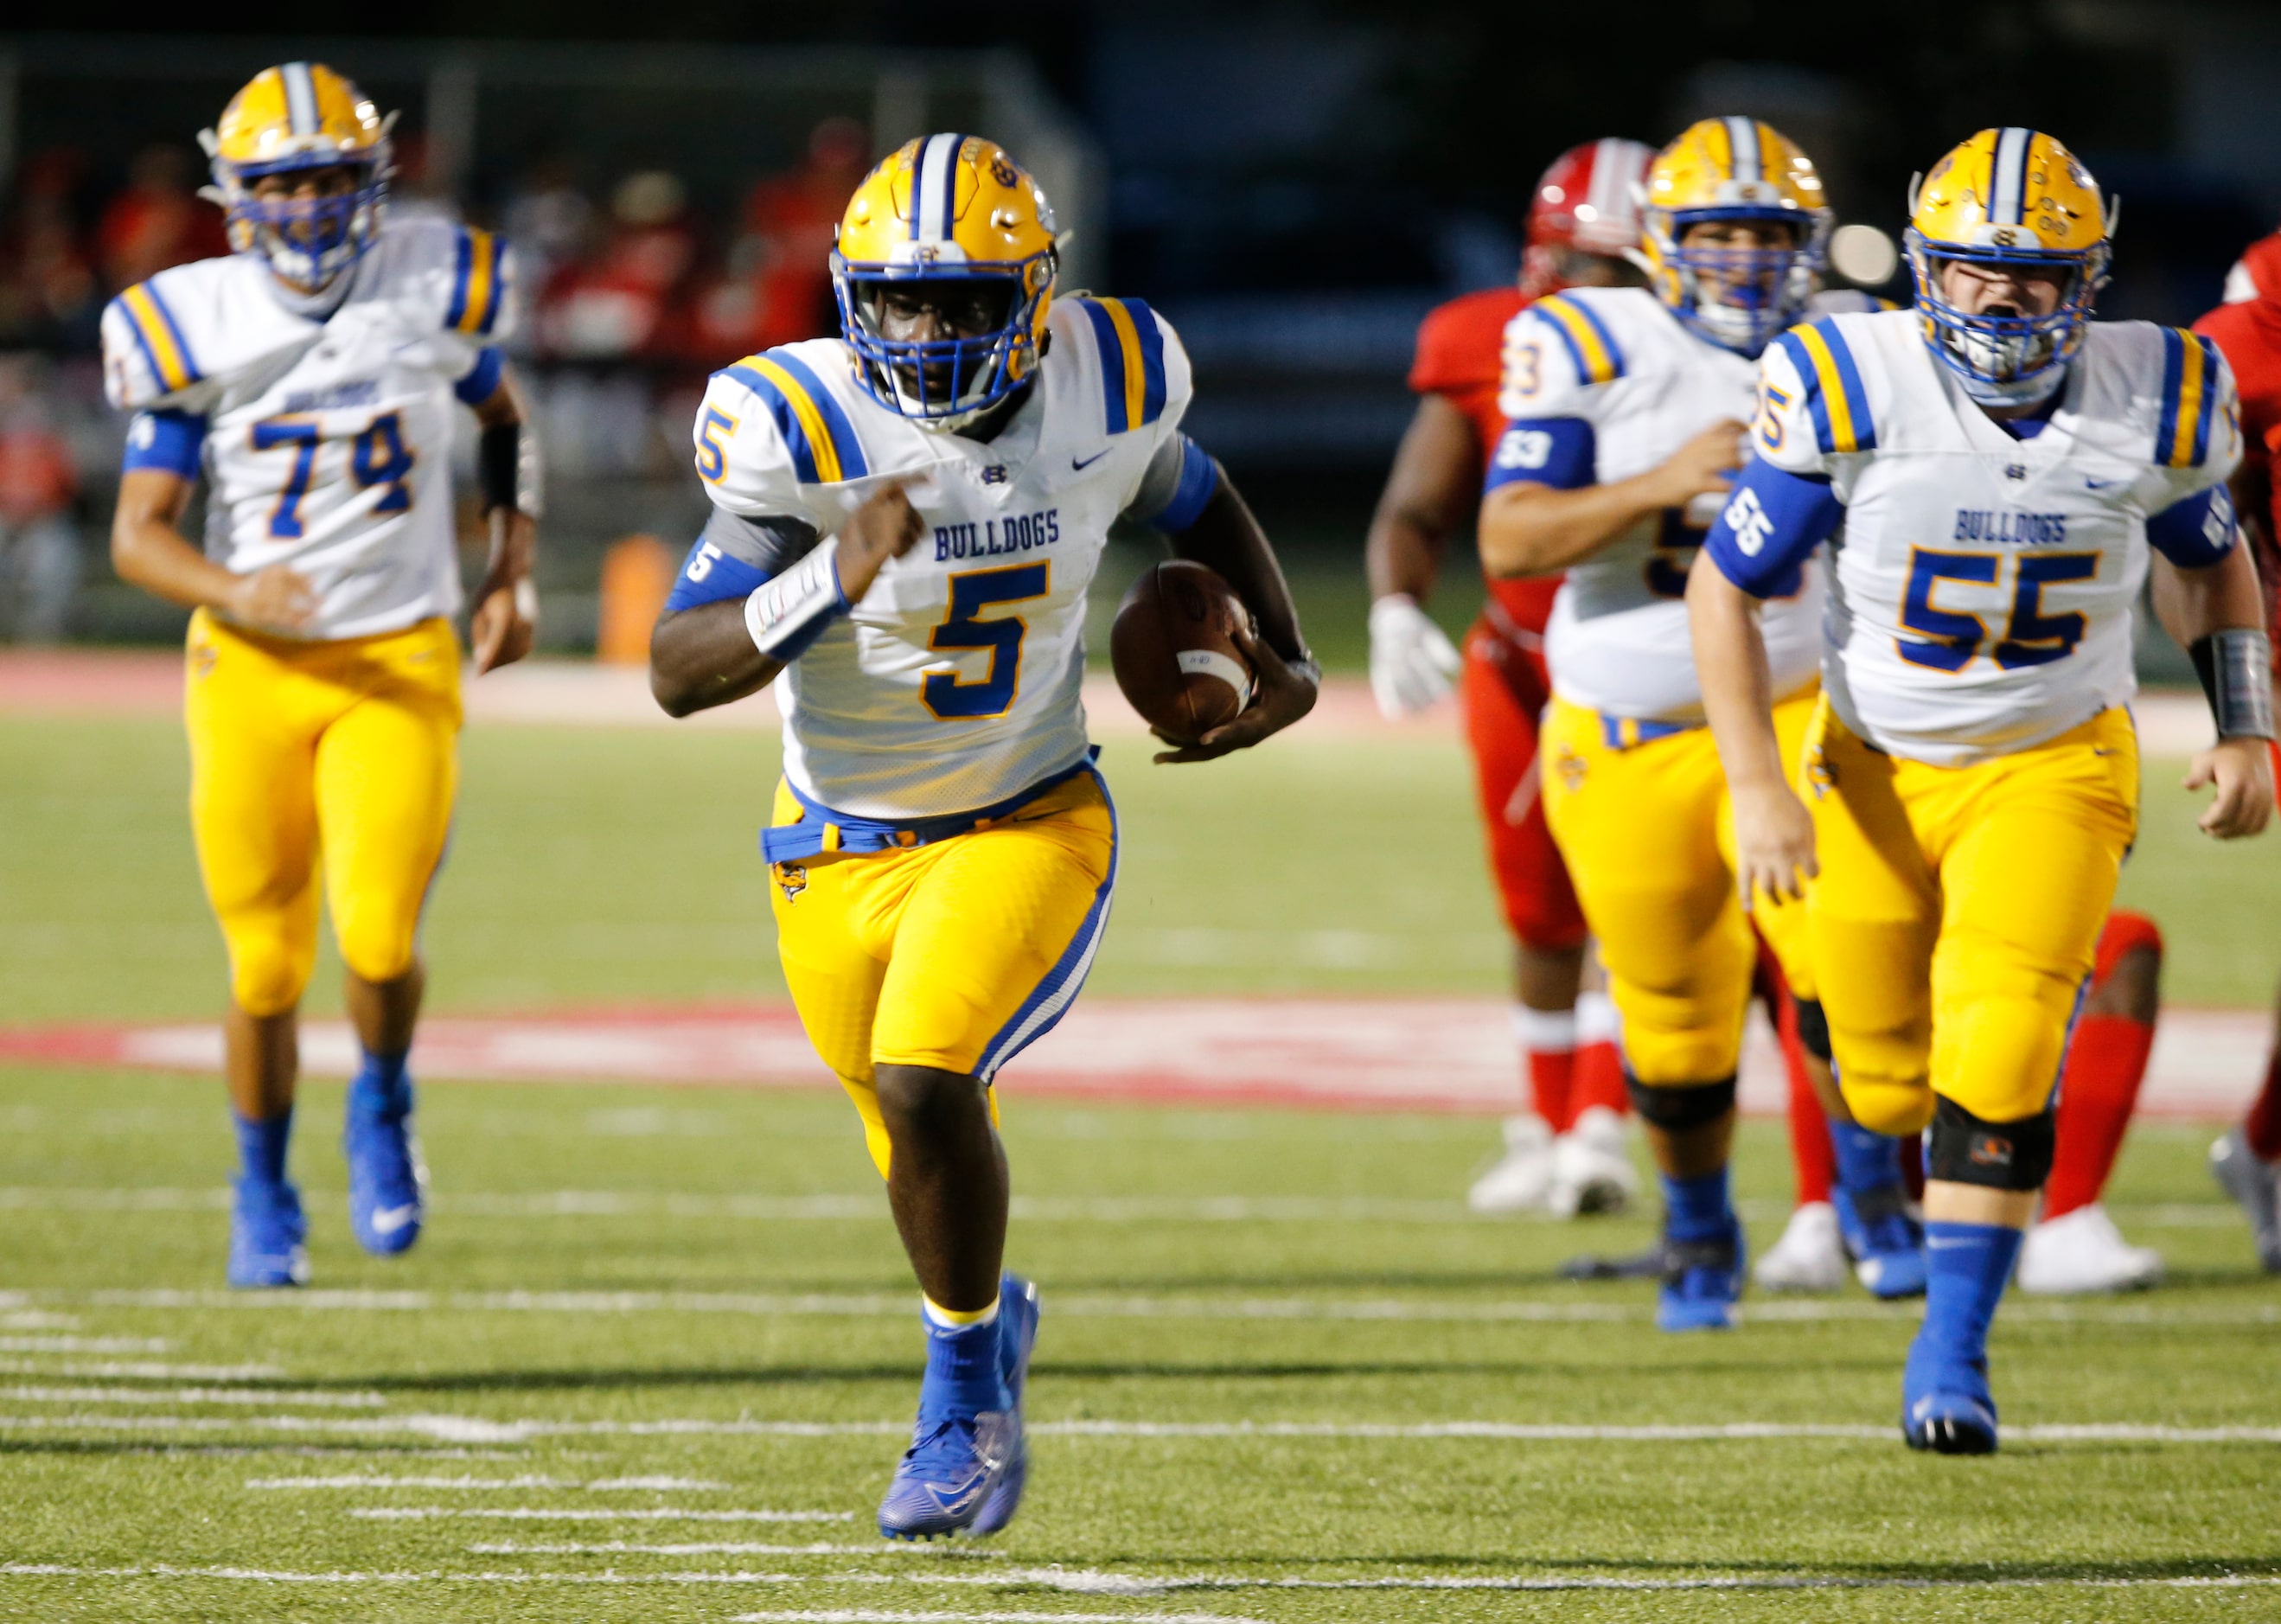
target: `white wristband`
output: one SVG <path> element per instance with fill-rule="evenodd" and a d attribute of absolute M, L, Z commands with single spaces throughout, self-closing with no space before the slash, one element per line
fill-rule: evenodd
<path fill-rule="evenodd" d="M 760 652 L 780 663 L 790 663 L 837 618 L 852 608 L 841 588 L 836 567 L 836 539 L 817 546 L 792 568 L 760 585 L 746 599 L 744 617 L 750 636 Z"/>

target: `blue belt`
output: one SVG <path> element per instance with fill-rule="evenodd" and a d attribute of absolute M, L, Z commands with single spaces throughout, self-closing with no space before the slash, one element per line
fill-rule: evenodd
<path fill-rule="evenodd" d="M 1622 750 L 1688 732 L 1703 724 L 1696 723 L 1678 723 L 1620 717 L 1604 712 L 1597 714 L 1605 746 L 1612 750 Z"/>
<path fill-rule="evenodd" d="M 786 785 L 803 809 L 800 822 L 768 828 L 760 834 L 762 855 L 770 864 L 800 862 L 826 854 L 859 855 L 911 848 L 985 828 L 1077 777 L 1094 774 L 1098 746 L 1089 747 L 1085 760 L 1029 786 L 1015 796 L 978 810 L 928 818 L 901 820 L 870 819 L 839 812 L 812 800 L 788 782 Z"/>

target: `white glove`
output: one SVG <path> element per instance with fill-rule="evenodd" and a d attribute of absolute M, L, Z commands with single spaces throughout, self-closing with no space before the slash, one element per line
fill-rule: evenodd
<path fill-rule="evenodd" d="M 1369 615 L 1371 684 L 1381 714 L 1391 721 L 1424 710 L 1450 693 L 1463 661 L 1458 650 L 1434 621 L 1408 594 L 1392 593 L 1373 600 Z"/>

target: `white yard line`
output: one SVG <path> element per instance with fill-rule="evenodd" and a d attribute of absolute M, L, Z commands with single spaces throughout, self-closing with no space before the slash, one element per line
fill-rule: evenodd
<path fill-rule="evenodd" d="M 172 1345 L 166 1338 L 91 1337 L 59 1335 L 56 1336 L 0 1336 L 0 1353 L 163 1353 Z"/>
<path fill-rule="evenodd" d="M 700 1313 L 763 1317 L 909 1318 L 912 1308 L 904 1294 L 808 1294 L 549 1291 L 458 1292 L 321 1290 L 263 1292 L 148 1289 L 40 1293 L 95 1308 L 206 1311 L 558 1313 L 585 1317 L 661 1313 Z M 1247 1297 L 1048 1294 L 1051 1311 L 1060 1318 L 1479 1324 L 1638 1323 L 1652 1317 L 1651 1303 L 1598 1299 L 1581 1292 L 1558 1300 L 1519 1298 L 1488 1303 L 1257 1295 Z M 2246 1303 L 2205 1307 L 2157 1295 L 2135 1301 L 2008 1302 L 2001 1312 L 2006 1323 L 2118 1325 L 2185 1327 L 2281 1325 L 2281 1303 Z M 1862 1298 L 1753 1299 L 1742 1308 L 1744 1322 L 1904 1320 L 1921 1314 L 1921 1303 L 1883 1304 Z"/>
<path fill-rule="evenodd" d="M 911 1556 L 942 1559 L 950 1554 L 930 1544 L 881 1539 L 864 1544 L 818 1543 L 793 1545 L 732 1542 L 648 1543 L 618 1541 L 587 1543 L 530 1543 L 506 1542 L 472 1543 L 466 1548 L 470 1554 L 577 1555 L 633 1554 L 675 1555 L 799 1555 Z M 1001 1559 L 1004 1553 L 980 1550 L 963 1550 L 955 1553 L 959 1560 Z"/>
<path fill-rule="evenodd" d="M 677 1419 L 646 1421 L 599 1421 L 530 1418 L 507 1419 L 434 1414 L 355 1419 L 290 1415 L 233 1418 L 84 1415 L 0 1418 L 0 1433 L 14 1430 L 171 1431 L 268 1431 L 367 1435 L 414 1435 L 456 1442 L 513 1443 L 554 1437 L 724 1436 L 800 1438 L 904 1436 L 910 1430 L 908 1420 L 819 1421 Z M 1282 1439 L 1645 1443 L 1829 1440 L 1892 1442 L 1898 1429 L 1885 1425 L 1789 1423 L 1668 1424 L 1609 1426 L 1466 1420 L 1404 1424 L 1352 1421 L 1233 1423 L 1138 1420 L 1034 1421 L 1028 1429 L 1032 1437 L 1089 1439 Z M 2123 1442 L 2208 1445 L 2281 1443 L 2281 1426 L 2184 1427 L 2131 1421 L 2007 1425 L 2005 1436 L 2014 1441 L 2063 1443 Z M 506 1513 L 455 1508 L 374 1509 L 352 1514 L 378 1517 L 485 1516 Z M 564 1517 L 610 1518 L 622 1512 L 563 1512 Z M 735 1520 L 748 1513 L 703 1513 L 707 1518 Z"/>
<path fill-rule="evenodd" d="M 268 1365 L 209 1365 L 170 1364 L 144 1361 L 110 1361 L 96 1363 L 56 1363 L 41 1359 L 0 1358 L 0 1373 L 58 1376 L 87 1379 L 177 1380 L 233 1382 L 279 1380 L 290 1373 L 281 1367 Z"/>
<path fill-rule="evenodd" d="M 0 1399 L 35 1403 L 87 1403 L 152 1405 L 272 1404 L 327 1408 L 384 1408 L 389 1401 L 378 1392 L 280 1391 L 243 1388 L 183 1388 L 167 1390 L 126 1388 L 57 1388 L 24 1386 L 0 1388 Z"/>
<path fill-rule="evenodd" d="M 854 1512 L 750 1509 L 623 1508 L 600 1509 L 540 1507 L 357 1507 L 345 1512 L 350 1518 L 371 1520 L 425 1520 L 443 1519 L 569 1521 L 651 1521 L 793 1523 L 854 1520 Z"/>
<path fill-rule="evenodd" d="M 252 1491 L 302 1491 L 390 1489 L 449 1489 L 482 1491 L 551 1489 L 597 1491 L 723 1491 L 732 1487 L 729 1484 L 700 1479 L 662 1476 L 610 1479 L 592 1481 L 531 1474 L 506 1478 L 480 1478 L 473 1476 L 392 1476 L 370 1474 L 250 1479 L 244 1487 Z"/>

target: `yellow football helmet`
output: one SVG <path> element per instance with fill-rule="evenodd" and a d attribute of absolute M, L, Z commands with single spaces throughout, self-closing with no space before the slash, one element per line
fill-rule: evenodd
<path fill-rule="evenodd" d="M 1991 405 L 2016 404 L 2046 396 L 2083 341 L 2097 294 L 2107 282 L 2120 202 L 2103 198 L 2092 177 L 2057 139 L 2031 128 L 1983 128 L 1947 153 L 1929 174 L 1913 182 L 1906 240 L 1925 339 L 1938 358 L 1960 375 L 1972 397 Z M 1983 313 L 1966 313 L 1946 295 L 1945 270 L 1957 262 L 2016 275 L 2061 276 L 2059 304 L 2047 314 L 2026 314 L 2000 304 Z"/>
<path fill-rule="evenodd" d="M 939 134 L 911 141 L 879 164 L 855 189 L 838 230 L 831 267 L 843 329 L 862 384 L 882 404 L 925 427 L 955 430 L 1017 390 L 1032 375 L 1041 352 L 1057 261 L 1057 230 L 1052 208 L 1034 180 L 996 143 L 980 136 Z M 924 340 L 890 338 L 882 327 L 882 305 L 889 290 L 924 282 L 939 299 L 987 306 L 987 330 L 969 334 L 946 325 L 952 336 Z"/>
<path fill-rule="evenodd" d="M 1640 256 L 1655 290 L 1682 322 L 1712 343 L 1753 357 L 1803 313 L 1824 259 L 1832 218 L 1815 166 L 1794 143 L 1765 121 L 1738 117 L 1705 119 L 1689 127 L 1659 152 L 1649 168 L 1643 206 L 1644 246 Z M 1790 225 L 1792 245 L 1780 250 L 1683 245 L 1689 228 L 1718 221 L 1776 222 Z"/>
<path fill-rule="evenodd" d="M 391 168 L 390 132 L 396 115 L 383 117 L 352 81 L 322 64 L 290 62 L 264 70 L 234 96 L 215 128 L 200 132 L 199 140 L 210 159 L 214 184 L 204 193 L 224 207 L 233 249 L 262 253 L 281 280 L 306 291 L 322 288 L 357 259 L 376 237 Z M 298 171 L 344 167 L 354 172 L 354 187 L 339 195 L 267 199 L 256 197 L 251 183 L 266 176 Z"/>

